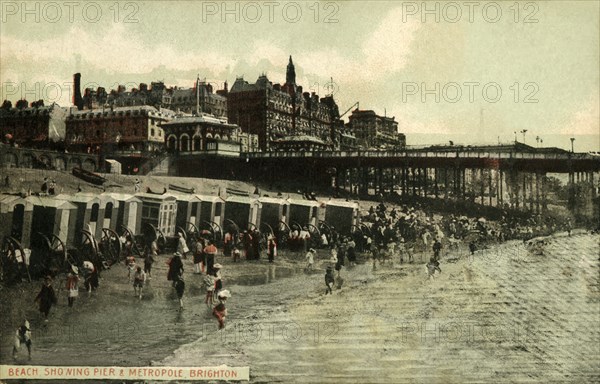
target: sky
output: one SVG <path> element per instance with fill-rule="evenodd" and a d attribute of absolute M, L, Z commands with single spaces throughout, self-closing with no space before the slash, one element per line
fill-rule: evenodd
<path fill-rule="evenodd" d="M 197 75 L 221 88 L 226 80 L 231 87 L 237 76 L 253 83 L 264 72 L 273 83 L 285 83 L 285 68 L 290 54 L 295 64 L 298 84 L 323 96 L 333 92 L 342 113 L 359 101 L 360 109 L 371 109 L 381 115 L 394 116 L 409 145 L 444 143 L 507 143 L 516 140 L 535 146 L 554 146 L 570 149 L 573 136 L 575 151 L 600 151 L 599 40 L 600 1 L 513 2 L 373 1 L 267 1 L 245 2 L 200 1 L 42 2 L 0 1 L 0 97 L 14 102 L 23 97 L 30 101 L 40 99 L 66 106 L 72 103 L 72 73 L 81 72 L 83 86 L 113 88 L 122 83 L 128 88 L 160 80 L 171 86 L 192 87 Z"/>

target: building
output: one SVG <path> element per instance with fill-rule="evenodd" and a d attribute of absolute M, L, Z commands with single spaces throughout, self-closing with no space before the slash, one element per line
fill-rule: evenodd
<path fill-rule="evenodd" d="M 79 110 L 88 109 L 97 109 L 106 106 L 118 107 L 151 106 L 158 108 L 166 108 L 184 114 L 206 113 L 221 117 L 227 117 L 227 82 L 225 82 L 223 90 L 213 91 L 213 84 L 203 81 L 198 78 L 193 88 L 166 87 L 163 82 L 152 82 L 150 87 L 145 83 L 140 83 L 138 88 L 133 88 L 127 92 L 124 85 L 119 85 L 116 90 L 111 90 L 108 94 L 104 87 L 99 87 L 95 90 L 90 88 L 86 88 L 82 97 L 79 90 L 81 79 L 81 74 L 74 74 L 74 103 Z"/>
<path fill-rule="evenodd" d="M 162 98 L 164 106 L 175 111 L 180 111 L 184 113 L 195 114 L 205 113 L 213 115 L 217 117 L 227 117 L 227 98 L 221 93 L 214 93 L 212 84 L 197 79 L 197 87 L 187 89 L 181 88 L 169 88 L 164 91 Z M 225 82 L 224 89 L 225 95 L 227 92 L 227 82 Z"/>
<path fill-rule="evenodd" d="M 258 135 L 259 150 L 266 151 L 271 150 L 274 142 L 290 136 L 309 136 L 321 141 L 330 147 L 334 146 L 335 128 L 339 126 L 339 110 L 331 95 L 321 98 L 314 93 L 304 92 L 301 86 L 296 85 L 295 67 L 290 56 L 286 74 L 286 83 L 282 85 L 272 83 L 265 74 L 261 75 L 254 84 L 250 84 L 241 77 L 237 78 L 227 95 L 227 110 L 229 122 L 241 126 L 242 132 Z"/>
<path fill-rule="evenodd" d="M 329 145 L 317 138 L 312 136 L 298 135 L 294 136 L 289 136 L 274 140 L 271 144 L 271 151 L 278 151 L 301 152 L 304 151 L 323 151 L 331 149 L 331 145 Z"/>
<path fill-rule="evenodd" d="M 129 91 L 125 91 L 124 87 L 120 86 L 117 90 L 114 90 L 108 95 L 106 103 L 118 107 L 148 105 L 156 107 L 162 107 L 186 114 L 206 113 L 221 117 L 227 117 L 227 98 L 219 93 L 214 93 L 212 84 L 204 82 L 198 81 L 198 86 L 191 88 L 166 87 L 163 82 L 155 82 L 151 83 L 151 88 L 148 88 L 147 84 L 141 83 L 139 88 L 134 88 Z M 225 83 L 225 92 L 227 88 L 227 83 Z"/>
<path fill-rule="evenodd" d="M 164 150 L 165 136 L 161 124 L 172 119 L 176 116 L 172 111 L 148 106 L 134 106 L 130 107 L 107 108 L 90 110 L 70 110 L 66 120 L 66 140 L 65 145 L 70 152 L 79 152 L 96 153 L 100 157 L 116 159 L 124 165 L 123 173 L 137 173 L 134 168 L 139 168 L 140 164 Z"/>
<path fill-rule="evenodd" d="M 39 148 L 57 147 L 62 147 L 62 142 L 65 137 L 65 119 L 68 111 L 54 103 L 48 106 L 41 106 L 18 108 L 14 108 L 10 107 L 0 108 L 0 137 L 7 143 L 22 147 Z"/>
<path fill-rule="evenodd" d="M 380 116 L 376 114 L 373 110 L 363 110 L 355 109 L 349 117 L 349 121 L 347 125 L 355 135 L 359 146 L 372 149 L 393 149 L 404 148 L 406 144 L 406 138 L 404 134 L 398 132 L 398 122 L 396 122 L 394 117 Z"/>
<path fill-rule="evenodd" d="M 178 117 L 161 125 L 165 132 L 167 149 L 170 153 L 189 154 L 195 154 L 206 153 L 231 155 L 235 152 L 238 156 L 240 152 L 252 152 L 258 150 L 258 136 L 242 132 L 240 128 L 234 124 L 229 124 L 225 118 L 218 118 L 214 116 L 206 114 L 202 114 L 199 116 L 186 116 Z"/>
<path fill-rule="evenodd" d="M 340 127 L 335 129 L 335 148 L 341 150 L 356 150 L 360 149 L 357 139 L 353 131 L 347 126 L 345 126 L 341 121 Z"/>

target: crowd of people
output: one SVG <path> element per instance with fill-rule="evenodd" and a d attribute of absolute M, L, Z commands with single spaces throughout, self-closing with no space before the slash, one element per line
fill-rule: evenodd
<path fill-rule="evenodd" d="M 332 294 L 335 286 L 339 289 L 343 285 L 342 268 L 355 266 L 359 256 L 372 260 L 374 268 L 391 260 L 412 263 L 417 255 L 424 256 L 428 279 L 442 272 L 440 262 L 447 251 L 461 249 L 461 244 L 472 254 L 494 243 L 512 239 L 523 239 L 524 241 L 562 229 L 570 234 L 572 226 L 569 221 L 561 223 L 551 218 L 531 217 L 527 218 L 505 217 L 497 221 L 455 214 L 433 214 L 418 206 L 394 206 L 390 208 L 381 203 L 370 208 L 352 234 L 339 235 L 332 226 L 317 238 L 312 238 L 306 227 L 283 234 L 262 234 L 257 229 L 238 232 L 230 230 L 225 233 L 222 244 L 222 254 L 234 262 L 259 260 L 265 251 L 269 263 L 274 262 L 277 255 L 279 242 L 284 242 L 291 254 L 301 252 L 306 262 L 304 271 L 311 272 L 320 269 L 316 262 L 320 260 L 325 266 L 325 295 Z M 210 233 L 203 232 L 192 237 L 178 234 L 176 250 L 167 262 L 168 270 L 166 278 L 171 284 L 179 303 L 180 310 L 184 308 L 183 300 L 186 287 L 184 276 L 186 260 L 190 260 L 192 273 L 203 286 L 206 293 L 202 300 L 217 321 L 218 330 L 224 328 L 227 315 L 226 303 L 231 294 L 223 285 L 223 265 L 215 261 L 220 251 Z M 143 251 L 143 264 L 139 265 L 132 253 L 132 245 L 123 247 L 128 256 L 125 260 L 128 282 L 133 285 L 134 296 L 143 299 L 144 289 L 152 278 L 152 269 L 160 254 L 156 239 L 146 244 Z M 65 285 L 68 307 L 73 307 L 79 295 L 79 283 L 83 279 L 85 290 L 91 292 L 99 288 L 99 277 L 97 268 L 90 262 L 85 262 L 81 269 L 73 265 L 66 276 Z M 35 300 L 43 319 L 47 322 L 52 307 L 57 304 L 57 295 L 53 287 L 53 278 L 47 275 Z M 31 342 L 29 326 L 24 324 L 18 329 L 13 355 L 17 353 L 20 345 L 26 345 L 31 354 Z"/>

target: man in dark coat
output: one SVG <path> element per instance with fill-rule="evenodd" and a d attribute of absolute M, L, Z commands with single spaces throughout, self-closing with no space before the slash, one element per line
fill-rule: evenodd
<path fill-rule="evenodd" d="M 52 286 L 52 280 L 50 276 L 47 276 L 45 279 L 41 289 L 35 299 L 39 306 L 39 310 L 44 316 L 45 321 L 48 321 L 48 315 L 52 305 L 57 303 L 57 298 L 54 290 Z"/>

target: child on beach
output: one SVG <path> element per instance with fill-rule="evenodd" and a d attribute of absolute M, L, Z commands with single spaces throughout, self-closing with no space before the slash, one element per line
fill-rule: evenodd
<path fill-rule="evenodd" d="M 218 263 L 217 263 L 213 265 L 214 286 L 215 286 L 214 290 L 214 294 L 218 296 L 219 293 L 223 287 L 222 276 L 222 265 Z"/>
<path fill-rule="evenodd" d="M 331 256 L 329 260 L 330 266 L 334 266 L 338 263 L 337 250 L 334 246 L 331 250 Z"/>
<path fill-rule="evenodd" d="M 28 352 L 28 357 L 31 361 L 31 349 L 32 345 L 31 336 L 30 324 L 26 319 L 23 324 L 16 330 L 15 337 L 15 341 L 12 354 L 13 355 L 13 359 L 17 360 L 17 354 L 22 344 L 26 345 Z"/>
<path fill-rule="evenodd" d="M 428 273 L 428 277 L 429 279 L 433 279 L 436 271 L 440 274 L 442 272 L 440 267 L 439 266 L 440 264 L 438 260 L 434 257 L 430 258 L 430 262 L 426 264 L 427 271 Z"/>
<path fill-rule="evenodd" d="M 239 248 L 239 246 L 235 246 L 233 250 L 233 262 L 236 262 L 240 260 L 241 256 L 241 252 Z"/>
<path fill-rule="evenodd" d="M 174 286 L 179 300 L 180 306 L 180 310 L 184 309 L 183 308 L 183 296 L 185 289 L 185 282 L 184 282 L 182 277 L 180 277 L 174 282 Z"/>
<path fill-rule="evenodd" d="M 332 294 L 332 288 L 334 284 L 335 280 L 334 274 L 332 266 L 328 266 L 326 270 L 325 276 L 326 292 L 325 294 Z"/>
<path fill-rule="evenodd" d="M 204 277 L 203 282 L 206 288 L 206 293 L 205 302 L 207 306 L 211 307 L 213 303 L 213 298 L 215 286 L 215 281 L 214 276 L 211 275 L 207 273 Z"/>
<path fill-rule="evenodd" d="M 213 309 L 213 316 L 217 317 L 218 323 L 218 329 L 223 329 L 225 325 L 224 324 L 225 319 L 227 315 L 227 310 L 225 306 L 225 301 L 226 303 L 227 298 L 232 297 L 231 296 L 228 290 L 222 290 L 218 296 L 218 303 Z"/>
<path fill-rule="evenodd" d="M 134 281 L 133 280 L 134 294 L 136 296 L 138 296 L 138 289 L 139 291 L 139 299 L 142 299 L 142 292 L 144 284 L 146 280 L 146 273 L 143 271 L 141 266 L 138 266 L 135 273 L 133 277 Z"/>
<path fill-rule="evenodd" d="M 128 281 L 131 282 L 132 280 L 132 276 L 135 272 L 136 268 L 136 261 L 134 256 L 130 256 L 126 258 L 126 264 L 128 272 Z"/>
<path fill-rule="evenodd" d="M 76 266 L 72 266 L 71 270 L 67 276 L 66 287 L 67 292 L 68 296 L 68 307 L 72 307 L 76 298 L 78 297 L 78 281 L 79 283 L 78 269 Z"/>
<path fill-rule="evenodd" d="M 306 271 L 307 270 L 312 270 L 314 265 L 314 260 L 316 253 L 315 249 L 314 248 L 310 248 L 306 254 L 305 258 L 307 261 Z"/>

